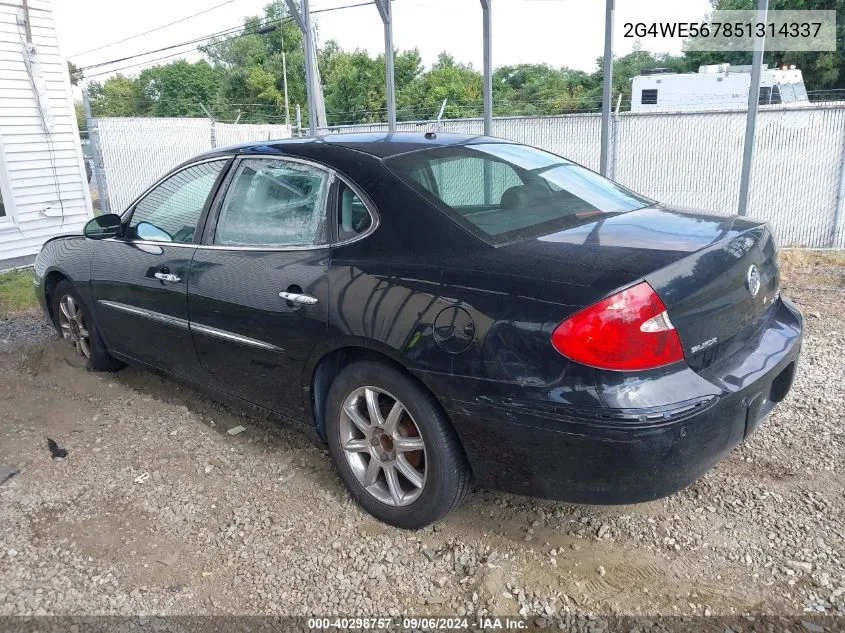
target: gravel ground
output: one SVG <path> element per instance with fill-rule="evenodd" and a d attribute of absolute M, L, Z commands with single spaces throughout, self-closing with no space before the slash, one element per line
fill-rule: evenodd
<path fill-rule="evenodd" d="M 132 367 L 109 375 L 87 373 L 35 314 L 0 321 L 0 460 L 22 471 L 0 487 L 0 614 L 166 614 L 517 615 L 539 625 L 579 622 L 582 630 L 604 630 L 603 619 L 617 615 L 754 617 L 770 613 L 800 617 L 845 615 L 845 345 L 845 267 L 790 277 L 788 291 L 808 318 L 805 348 L 793 392 L 753 437 L 697 483 L 668 499 L 633 506 L 601 507 L 573 505 L 481 491 L 437 526 L 418 532 L 401 531 L 376 522 L 353 504 L 333 470 L 325 447 L 256 413 L 229 409 L 194 391 Z M 49 436 L 70 452 L 65 460 L 52 460 L 45 444 Z M 231 437 L 226 430 L 241 424 L 248 431 Z"/>

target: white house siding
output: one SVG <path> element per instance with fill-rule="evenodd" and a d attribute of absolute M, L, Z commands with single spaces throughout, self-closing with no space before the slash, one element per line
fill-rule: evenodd
<path fill-rule="evenodd" d="M 0 218 L 0 269 L 32 259 L 46 239 L 66 232 L 78 232 L 92 214 L 91 203 L 65 59 L 60 56 L 53 17 L 49 0 L 29 0 L 32 41 L 36 48 L 54 126 L 48 135 L 42 126 L 36 94 L 24 60 L 25 27 L 16 23 L 21 4 L 7 0 L 0 0 L 0 184 L 6 209 L 6 218 Z"/>

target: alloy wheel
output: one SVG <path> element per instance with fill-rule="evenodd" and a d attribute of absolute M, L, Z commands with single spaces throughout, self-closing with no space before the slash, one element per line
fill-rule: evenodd
<path fill-rule="evenodd" d="M 347 462 L 360 485 L 371 495 L 383 503 L 397 507 L 409 505 L 418 499 L 426 484 L 426 464 L 425 443 L 416 423 L 404 404 L 388 392 L 373 386 L 364 386 L 354 390 L 345 399 L 341 411 L 339 428 L 340 440 Z"/>
<path fill-rule="evenodd" d="M 79 354 L 87 358 L 91 356 L 89 333 L 83 309 L 72 295 L 67 294 L 62 296 L 59 302 L 59 322 L 63 338 L 70 341 Z"/>

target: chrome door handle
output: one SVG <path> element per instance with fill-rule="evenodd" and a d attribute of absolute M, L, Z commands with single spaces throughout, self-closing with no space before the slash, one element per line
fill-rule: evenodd
<path fill-rule="evenodd" d="M 154 273 L 154 277 L 162 281 L 169 282 L 179 282 L 182 280 L 178 275 L 170 273 L 165 273 L 157 272 Z"/>
<path fill-rule="evenodd" d="M 283 299 L 302 305 L 313 305 L 318 303 L 318 299 L 312 295 L 287 292 L 280 292 L 279 296 Z"/>

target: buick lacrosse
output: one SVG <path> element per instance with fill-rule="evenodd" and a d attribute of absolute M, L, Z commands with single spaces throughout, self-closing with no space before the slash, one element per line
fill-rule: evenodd
<path fill-rule="evenodd" d="M 418 528 L 438 520 L 459 504 L 473 485 L 574 502 L 614 504 L 644 501 L 674 493 L 706 472 L 753 431 L 791 388 L 802 339 L 802 316 L 780 292 L 776 242 L 767 224 L 744 218 L 694 214 L 666 208 L 557 155 L 497 138 L 421 133 L 343 135 L 250 144 L 216 150 L 181 164 L 143 193 L 123 213 L 95 217 L 80 234 L 48 240 L 36 260 L 35 282 L 39 301 L 57 330 L 98 372 L 136 363 L 203 388 L 218 396 L 259 406 L 310 430 L 327 444 L 335 467 L 355 499 L 378 519 L 405 528 Z"/>

